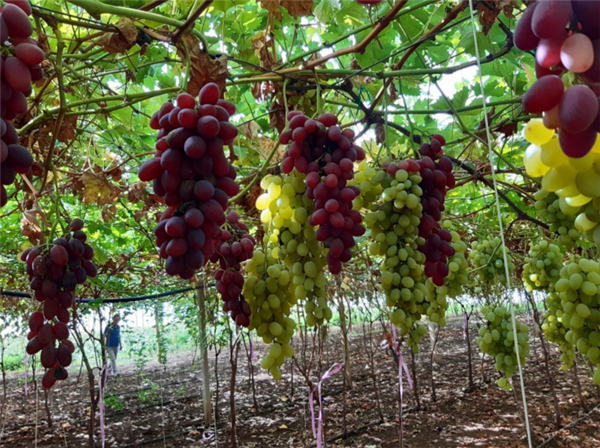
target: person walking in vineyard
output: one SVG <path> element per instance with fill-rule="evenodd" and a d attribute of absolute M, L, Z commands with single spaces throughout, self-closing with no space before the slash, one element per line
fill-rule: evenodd
<path fill-rule="evenodd" d="M 118 370 L 116 362 L 118 351 L 122 349 L 122 345 L 120 335 L 120 328 L 119 324 L 120 318 L 119 314 L 115 314 L 113 317 L 112 323 L 107 326 L 104 333 L 106 340 L 107 349 L 110 361 L 110 365 L 109 372 L 110 375 L 118 375 Z"/>

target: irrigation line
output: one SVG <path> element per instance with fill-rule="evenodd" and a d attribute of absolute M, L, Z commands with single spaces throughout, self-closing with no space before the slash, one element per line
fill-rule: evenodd
<path fill-rule="evenodd" d="M 160 293 L 141 296 L 137 296 L 125 298 L 109 299 L 103 299 L 105 300 L 86 298 L 88 299 L 74 299 L 79 303 L 123 303 L 140 301 L 165 297 L 181 294 L 187 292 L 205 288 L 205 284 L 199 284 L 196 286 Z M 0 295 L 5 295 L 11 297 L 31 298 L 32 296 L 30 293 L 10 291 L 0 289 Z M 209 284 L 208 287 L 214 286 L 214 284 Z"/>
<path fill-rule="evenodd" d="M 592 413 L 598 409 L 600 409 L 600 403 L 598 403 L 592 410 L 578 419 L 563 427 L 556 431 L 554 435 L 547 439 L 541 444 L 536 447 L 537 448 L 541 448 L 547 445 L 548 444 L 558 436 L 560 432 L 565 430 L 573 426 L 579 422 L 589 417 Z"/>

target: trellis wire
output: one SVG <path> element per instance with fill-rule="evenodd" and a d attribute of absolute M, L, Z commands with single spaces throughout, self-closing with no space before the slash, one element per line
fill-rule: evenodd
<path fill-rule="evenodd" d="M 489 120 L 487 112 L 486 97 L 483 82 L 483 76 L 481 66 L 474 15 L 473 0 L 469 0 L 469 6 L 471 22 L 479 79 L 479 83 L 481 91 L 482 97 L 488 152 L 493 183 L 496 200 L 496 204 L 502 248 L 505 272 L 508 291 L 512 290 L 511 286 L 507 252 L 499 198 L 495 167 L 493 161 L 493 154 L 491 142 L 491 134 Z M 517 335 L 516 320 L 512 296 L 509 301 L 511 313 L 511 318 L 514 336 L 514 346 L 517 360 L 521 390 L 524 417 L 528 443 L 529 448 L 533 447 L 532 443 L 525 389 L 523 375 L 523 371 L 519 354 L 519 347 Z"/>

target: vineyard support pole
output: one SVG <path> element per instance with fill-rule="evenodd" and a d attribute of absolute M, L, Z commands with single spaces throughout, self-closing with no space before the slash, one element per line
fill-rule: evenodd
<path fill-rule="evenodd" d="M 212 418 L 212 408 L 210 384 L 209 364 L 208 355 L 208 340 L 206 330 L 206 298 L 204 288 L 200 288 L 197 292 L 198 315 L 200 339 L 201 351 L 201 367 L 202 377 L 203 395 L 202 393 L 204 416 L 204 423 L 207 427 L 211 424 Z"/>

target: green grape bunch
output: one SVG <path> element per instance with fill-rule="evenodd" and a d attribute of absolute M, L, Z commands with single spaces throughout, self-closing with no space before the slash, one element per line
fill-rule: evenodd
<path fill-rule="evenodd" d="M 308 326 L 321 325 L 332 318 L 333 314 L 327 302 L 326 286 L 327 282 L 324 272 L 327 265 L 326 252 L 316 239 L 315 228 L 309 224 L 308 217 L 313 211 L 313 202 L 304 195 L 306 188 L 304 181 L 305 175 L 294 170 L 291 174 L 279 176 L 270 175 L 261 180 L 261 188 L 266 192 L 257 198 L 256 206 L 261 212 L 261 220 L 267 230 L 265 240 L 274 258 L 279 260 L 292 275 L 291 292 L 297 300 L 303 301 L 306 314 L 306 322 Z"/>
<path fill-rule="evenodd" d="M 376 175 L 381 178 L 382 191 L 379 202 L 373 204 L 365 219 L 366 225 L 370 229 L 373 242 L 369 246 L 370 255 L 382 256 L 381 277 L 382 285 L 385 293 L 387 306 L 392 309 L 391 322 L 398 327 L 403 335 L 409 334 L 418 320 L 425 314 L 430 301 L 435 301 L 435 295 L 431 284 L 427 284 L 427 278 L 424 274 L 425 255 L 418 250 L 418 228 L 422 214 L 422 206 L 419 199 L 423 192 L 419 185 L 421 179 L 420 175 L 399 169 L 394 176 L 382 170 Z M 432 312 L 432 318 L 439 322 L 443 317 Z"/>
<path fill-rule="evenodd" d="M 358 165 L 358 170 L 355 174 L 353 179 L 348 182 L 348 186 L 357 186 L 360 190 L 360 194 L 353 200 L 353 209 L 359 211 L 364 210 L 362 209 L 370 210 L 380 197 L 383 191 L 382 182 L 386 174 L 385 171 L 375 166 L 371 166 L 367 160 L 363 160 Z"/>
<path fill-rule="evenodd" d="M 534 197 L 536 201 L 534 205 L 537 214 L 549 224 L 549 230 L 554 233 L 558 234 L 557 242 L 567 250 L 572 249 L 580 238 L 581 234 L 575 227 L 575 218 L 570 212 L 565 198 L 560 198 L 554 193 L 550 193 L 542 189 L 535 193 Z"/>
<path fill-rule="evenodd" d="M 556 343 L 559 347 L 561 353 L 560 358 L 563 370 L 567 370 L 572 367 L 576 356 L 576 349 L 575 345 L 566 339 L 566 335 L 569 330 L 562 322 L 563 311 L 560 296 L 555 291 L 551 291 L 548 295 L 545 301 L 546 309 L 544 316 L 544 321 L 542 325 L 542 330 L 549 341 Z M 570 336 L 568 340 L 573 340 Z"/>
<path fill-rule="evenodd" d="M 516 337 L 518 345 L 518 361 L 515 349 L 515 336 L 510 312 L 503 306 L 484 306 L 481 311 L 488 324 L 480 328 L 477 342 L 481 350 L 485 353 L 495 358 L 495 369 L 504 375 L 497 381 L 497 385 L 509 392 L 511 387 L 510 380 L 513 376 L 518 366 L 519 362 L 523 365 L 529 356 L 529 341 L 528 326 L 518 321 L 515 322 L 517 333 Z"/>
<path fill-rule="evenodd" d="M 564 251 L 559 246 L 544 239 L 537 242 L 530 242 L 530 249 L 524 263 L 522 276 L 525 287 L 528 292 L 537 291 L 545 291 L 549 289 L 553 289 L 555 283 L 559 278 L 561 270 L 563 266 Z"/>
<path fill-rule="evenodd" d="M 560 278 L 556 283 L 555 288 L 560 300 L 560 304 L 556 303 L 554 311 L 556 318 L 565 329 L 564 340 L 573 346 L 595 366 L 594 381 L 600 385 L 600 328 L 600 262 L 581 257 L 567 262 L 560 272 Z M 567 368 L 572 365 L 573 357 L 566 364 Z"/>
<path fill-rule="evenodd" d="M 300 88 L 296 89 L 289 88 L 286 90 L 287 102 L 289 110 L 299 110 L 304 112 L 308 116 L 314 116 L 317 112 L 317 92 L 316 88 L 306 89 L 301 88 L 308 85 L 308 83 L 297 83 Z"/>
<path fill-rule="evenodd" d="M 477 273 L 484 282 L 491 282 L 497 280 L 504 284 L 507 282 L 506 276 L 502 246 L 502 242 L 500 238 L 496 237 L 489 240 L 487 239 L 476 241 L 472 244 L 472 248 L 469 254 L 469 260 Z M 507 256 L 509 272 L 515 271 L 515 266 L 509 253 Z"/>
<path fill-rule="evenodd" d="M 280 369 L 286 359 L 293 356 L 294 350 L 290 343 L 296 324 L 294 320 L 289 317 L 293 306 L 296 304 L 296 298 L 290 292 L 291 277 L 289 272 L 272 256 L 257 249 L 246 267 L 248 276 L 244 284 L 244 295 L 251 308 L 250 330 L 256 330 L 257 335 L 261 337 L 266 344 L 272 344 L 267 355 L 261 360 L 261 365 L 264 369 L 268 369 L 274 379 L 278 380 L 282 377 Z"/>

